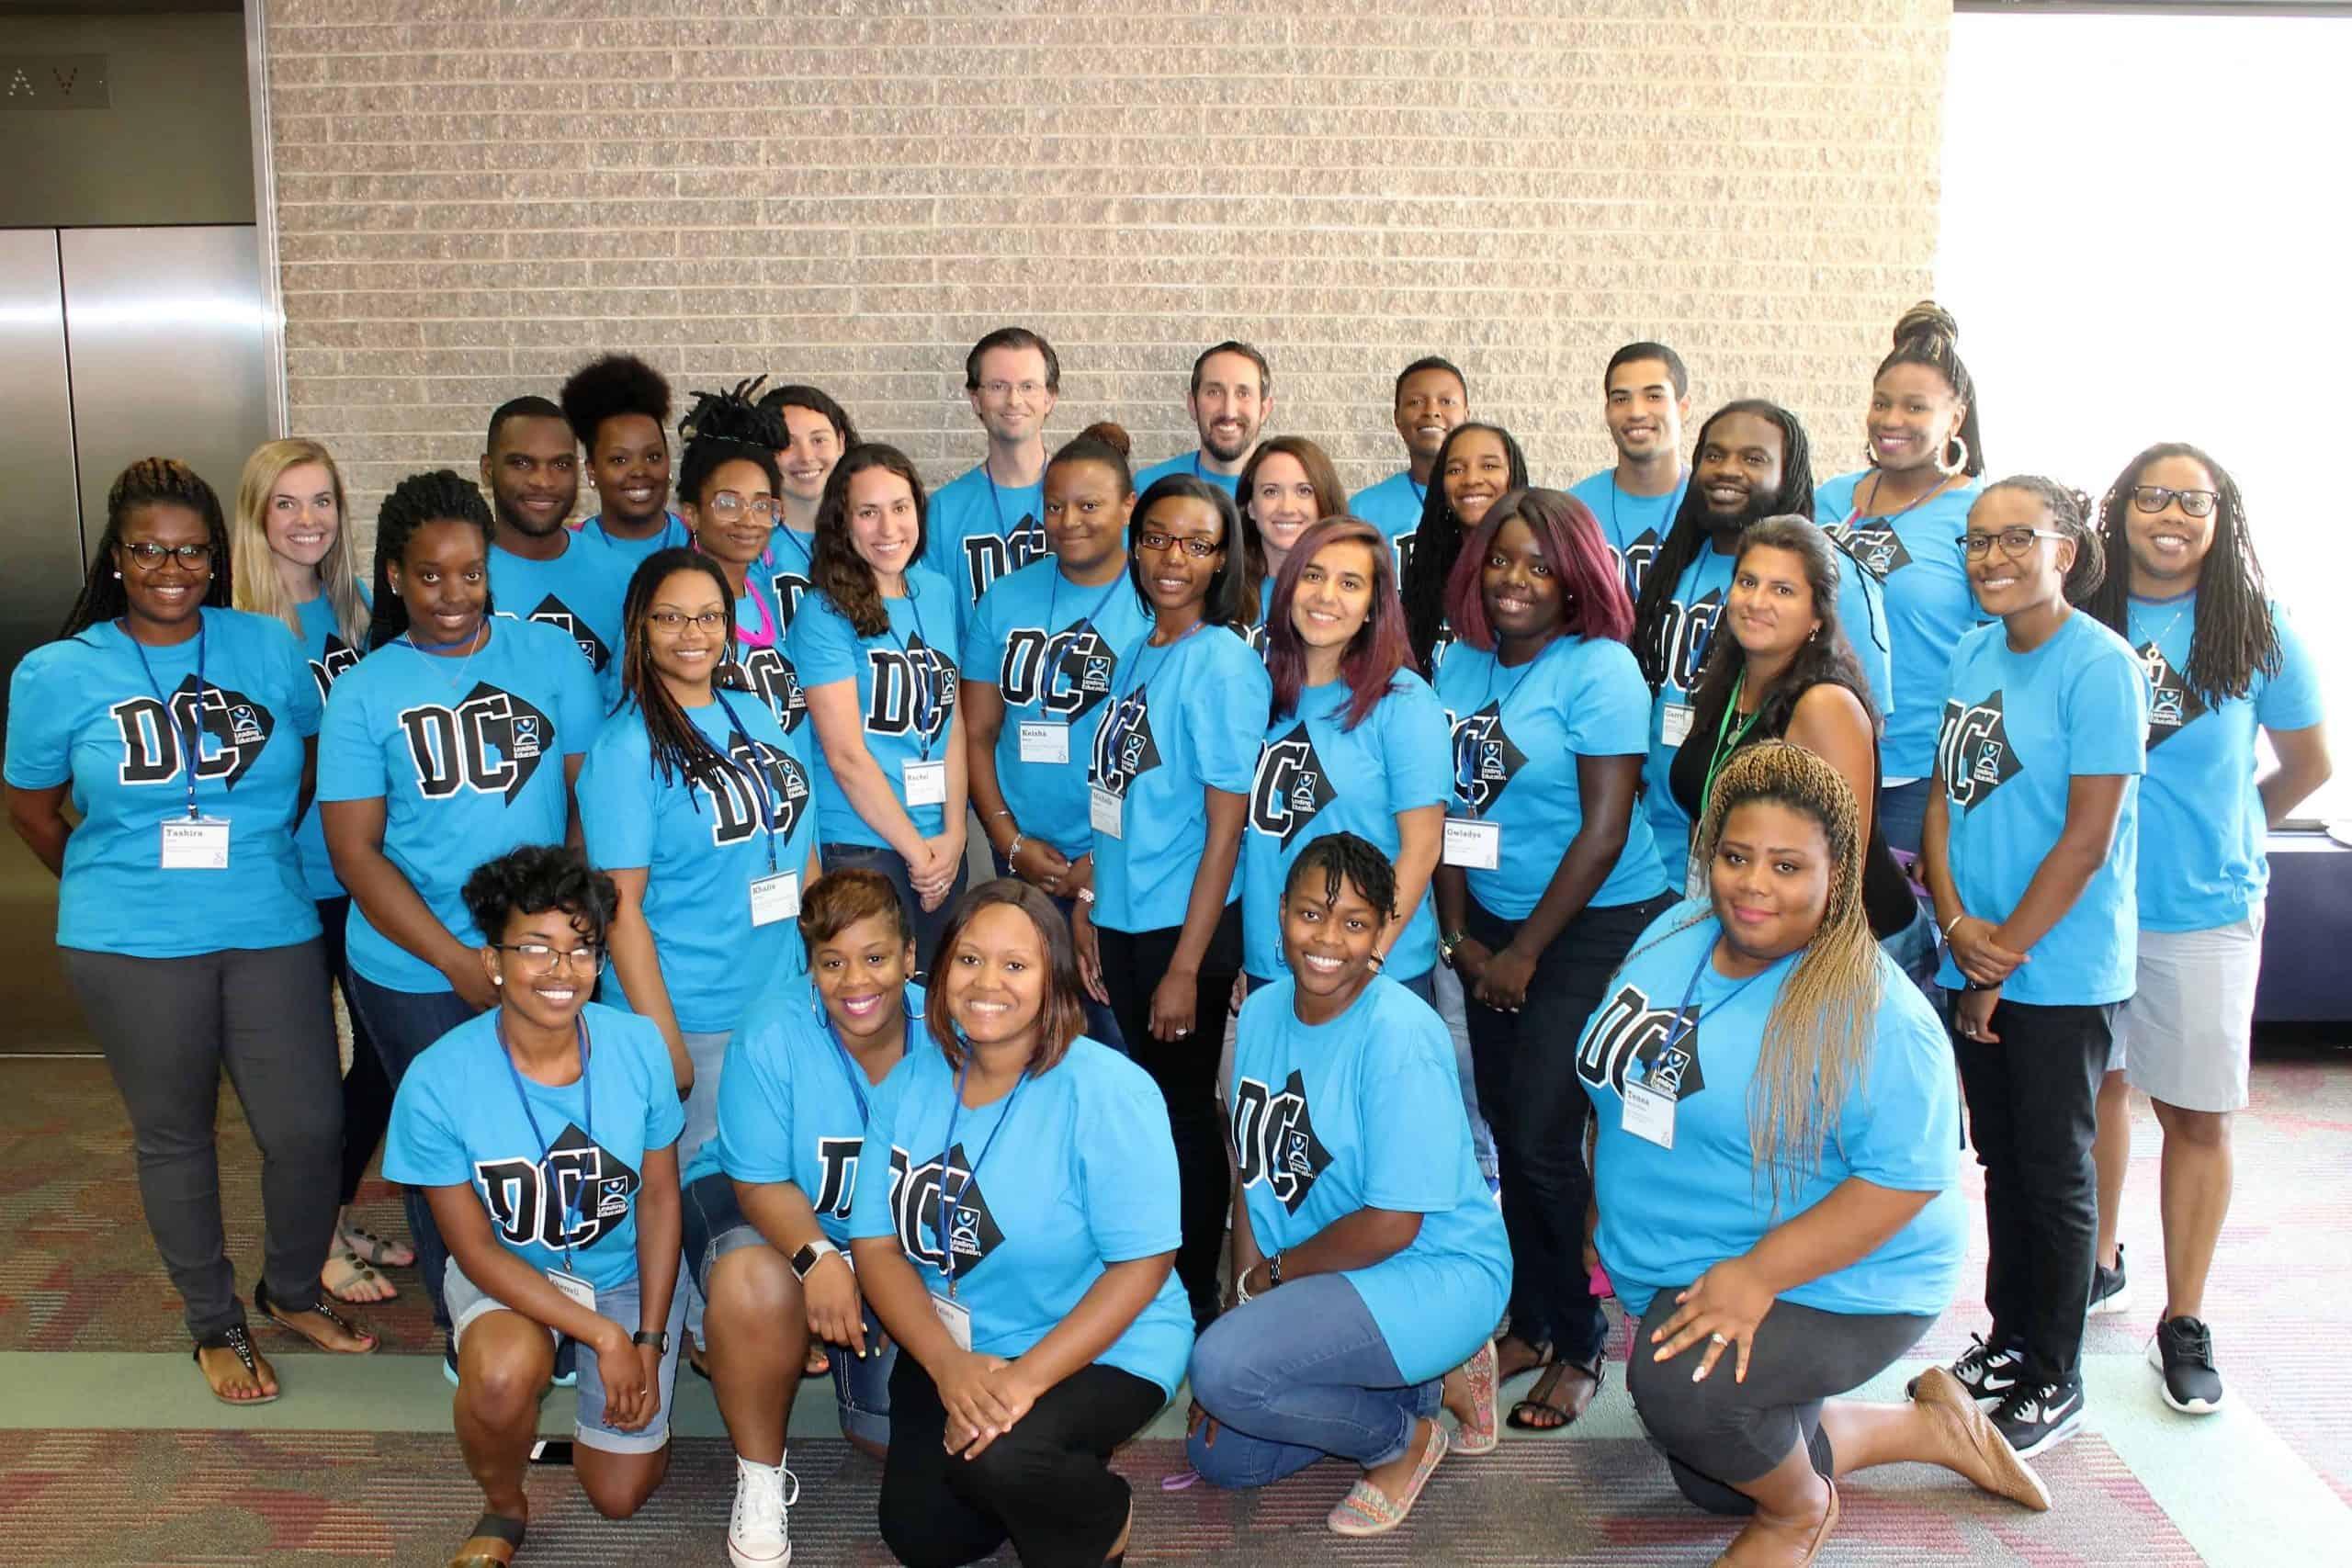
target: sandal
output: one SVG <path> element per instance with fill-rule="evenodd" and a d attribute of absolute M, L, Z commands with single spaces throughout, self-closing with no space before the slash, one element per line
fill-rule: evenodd
<path fill-rule="evenodd" d="M 1517 1402 L 1507 1416 L 1508 1423 L 1513 1429 L 1540 1432 L 1557 1431 L 1574 1424 L 1587 1410 L 1604 1384 L 1606 1361 L 1598 1359 L 1589 1366 L 1562 1359 L 1550 1365 L 1526 1397 Z M 1572 1396 L 1568 1404 L 1558 1403 L 1555 1397 L 1569 1373 L 1576 1373 L 1587 1380 L 1579 1397 Z M 1534 1412 L 1546 1413 L 1540 1418 Z"/>
<path fill-rule="evenodd" d="M 321 1275 L 322 1287 L 337 1302 L 350 1305 L 371 1305 L 397 1299 L 397 1290 L 369 1264 L 346 1247 L 339 1246 L 331 1250 Z M 368 1290 L 378 1293 L 354 1293 Z"/>
<path fill-rule="evenodd" d="M 1472 1419 L 1460 1422 L 1451 1446 L 1466 1456 L 1479 1456 L 1492 1452 L 1500 1440 L 1497 1418 L 1498 1358 L 1494 1344 L 1490 1339 L 1461 1368 L 1472 1400 Z"/>
<path fill-rule="evenodd" d="M 1498 1387 L 1522 1377 L 1541 1372 L 1554 1364 L 1557 1354 L 1550 1342 L 1535 1343 L 1506 1332 L 1494 1337 L 1498 1360 Z M 1501 1370 L 1500 1363 L 1503 1342 L 1514 1339 L 1537 1353 L 1534 1360 L 1507 1372 Z"/>
<path fill-rule="evenodd" d="M 203 1352 L 208 1349 L 228 1349 L 233 1352 L 259 1390 L 262 1377 L 260 1361 L 245 1325 L 239 1323 L 198 1340 L 191 1356 L 202 1371 Z M 281 1397 L 280 1393 L 258 1392 L 253 1397 L 238 1398 L 223 1393 L 206 1371 L 205 1377 L 213 1396 L 221 1403 L 235 1407 L 246 1407 L 274 1403 Z"/>
<path fill-rule="evenodd" d="M 271 1301 L 265 1281 L 257 1280 L 254 1298 L 254 1309 L 267 1320 L 310 1342 L 314 1348 L 333 1354 L 367 1355 L 377 1351 L 379 1339 L 344 1316 L 325 1299 L 320 1299 L 309 1307 L 288 1314 Z M 293 1321 L 304 1313 L 314 1314 L 348 1336 L 363 1342 L 355 1348 L 329 1343 Z"/>
<path fill-rule="evenodd" d="M 1392 1531 L 1405 1521 L 1449 1445 L 1443 1426 L 1432 1422 L 1429 1441 L 1408 1481 L 1403 1496 L 1392 1501 L 1367 1479 L 1358 1481 L 1340 1503 L 1327 1515 L 1327 1525 L 1333 1532 L 1347 1537 L 1364 1537 Z"/>
<path fill-rule="evenodd" d="M 469 1537 L 450 1562 L 448 1568 L 504 1568 L 512 1562 L 526 1536 L 526 1520 L 485 1512 L 477 1521 Z M 486 1551 L 468 1551 L 466 1547 L 478 1540 L 503 1543 L 508 1549 L 503 1556 Z"/>
<path fill-rule="evenodd" d="M 376 1268 L 413 1268 L 416 1260 L 413 1249 L 406 1244 L 389 1240 L 361 1227 L 352 1226 L 338 1233 L 338 1244 L 364 1263 Z"/>

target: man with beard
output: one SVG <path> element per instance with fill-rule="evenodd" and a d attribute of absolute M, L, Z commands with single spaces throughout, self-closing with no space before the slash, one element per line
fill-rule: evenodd
<path fill-rule="evenodd" d="M 579 496 L 579 455 L 571 427 L 558 405 L 540 396 L 512 399 L 492 413 L 481 465 L 481 480 L 492 495 L 495 531 L 490 556 L 491 585 L 498 613 L 556 626 L 571 637 L 598 676 L 601 694 L 608 705 L 616 698 L 622 609 L 628 578 L 564 525 Z"/>
<path fill-rule="evenodd" d="M 1158 480 L 1171 474 L 1186 473 L 1219 485 L 1231 493 L 1237 491 L 1238 477 L 1257 446 L 1262 427 L 1272 412 L 1271 370 L 1265 355 L 1250 344 L 1229 340 L 1205 350 L 1194 362 L 1186 405 L 1199 433 L 1200 446 L 1196 451 L 1179 455 L 1134 475 L 1138 496 Z"/>
<path fill-rule="evenodd" d="M 1682 430 L 1690 412 L 1688 372 L 1679 355 L 1669 345 L 1639 341 L 1619 348 L 1604 369 L 1604 421 L 1617 457 L 1614 464 L 1588 477 L 1568 491 L 1590 508 L 1614 557 L 1622 563 L 1628 596 L 1638 601 L 1650 563 L 1681 503 L 1687 479 L 1679 457 Z"/>
<path fill-rule="evenodd" d="M 1812 518 L 1814 479 L 1806 434 L 1792 412 L 1763 400 L 1738 400 L 1721 408 L 1701 426 L 1686 492 L 1635 600 L 1634 626 L 1629 641 L 1655 696 L 1649 752 L 1644 772 L 1644 804 L 1670 885 L 1684 886 L 1691 825 L 1668 787 L 1668 771 L 1691 724 L 1690 691 L 1696 686 L 1731 581 L 1739 538 L 1751 523 L 1775 515 Z M 1838 615 L 1871 688 L 1871 701 L 1881 717 L 1891 710 L 1891 660 L 1882 586 L 1841 548 Z"/>

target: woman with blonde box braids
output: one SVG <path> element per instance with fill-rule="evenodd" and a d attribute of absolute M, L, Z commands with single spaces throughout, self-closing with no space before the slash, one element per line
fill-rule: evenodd
<path fill-rule="evenodd" d="M 1638 1334 L 1627 1381 L 1639 1414 L 1685 1495 L 1708 1511 L 1750 1516 L 1719 1563 L 1810 1564 L 1834 1530 L 1839 1507 L 1832 1477 L 1898 1461 L 1937 1463 L 2038 1511 L 2049 1506 L 2046 1492 L 1949 1373 L 1931 1368 L 1902 1405 L 1835 1398 L 1876 1375 L 1915 1345 L 1951 1298 L 1967 1236 L 1958 1182 L 1958 1107 L 1948 1047 L 1932 1009 L 1872 939 L 1861 899 L 1862 838 L 1859 803 L 1839 772 L 1802 747 L 1771 740 L 1738 750 L 1719 773 L 1700 832 L 1709 894 L 1662 915 L 1616 975 L 1581 1040 L 1577 1066 L 1596 1110 L 1597 1247 Z"/>

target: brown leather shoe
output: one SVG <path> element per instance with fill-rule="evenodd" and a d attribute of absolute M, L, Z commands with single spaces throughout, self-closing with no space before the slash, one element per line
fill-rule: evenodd
<path fill-rule="evenodd" d="M 2031 1466 L 2020 1458 L 1963 1387 L 1949 1371 L 1939 1366 L 1930 1368 L 1914 1383 L 1912 1400 L 1927 1414 L 1942 1438 L 1939 1451 L 1925 1457 L 1968 1478 L 1982 1490 L 2013 1501 L 2034 1511 L 2048 1511 L 2052 1503 L 2045 1486 Z"/>

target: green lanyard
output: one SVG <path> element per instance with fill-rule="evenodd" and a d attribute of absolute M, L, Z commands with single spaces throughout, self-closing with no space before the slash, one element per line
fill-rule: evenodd
<path fill-rule="evenodd" d="M 1704 818 L 1712 795 L 1713 784 L 1725 759 L 1738 749 L 1760 715 L 1760 703 L 1758 712 L 1749 714 L 1736 732 L 1730 729 L 1731 716 L 1737 709 L 1739 698 L 1744 689 L 1745 671 L 1736 680 L 1734 688 L 1719 724 L 1717 736 L 1698 804 L 1698 814 L 1701 819 Z"/>

